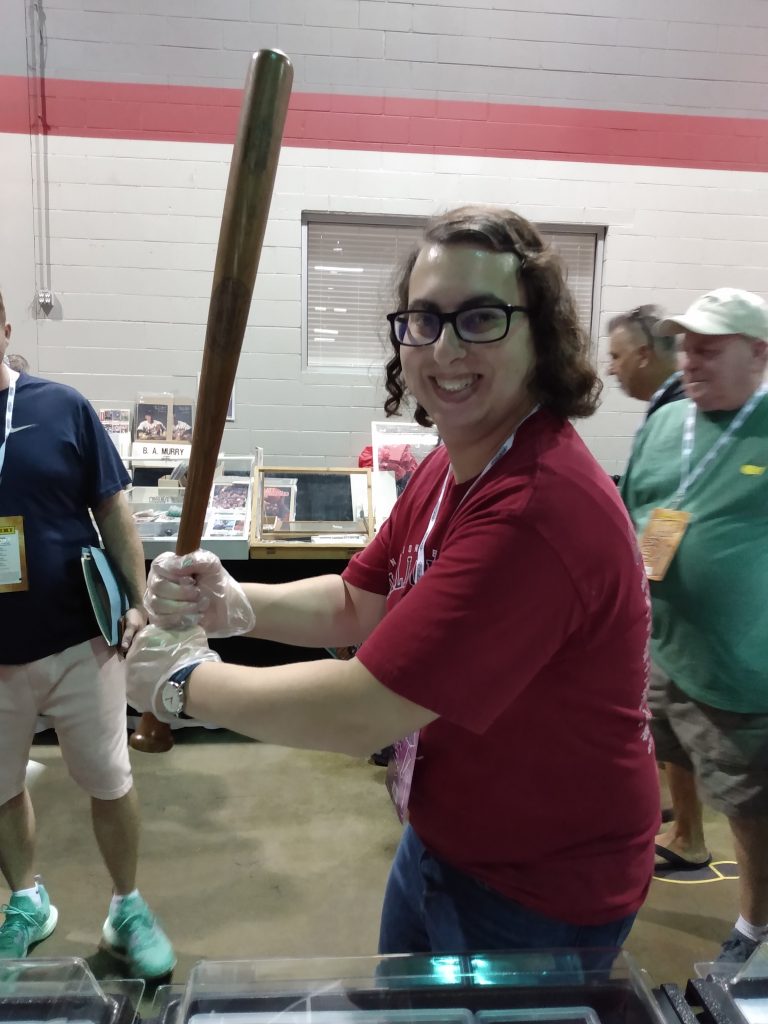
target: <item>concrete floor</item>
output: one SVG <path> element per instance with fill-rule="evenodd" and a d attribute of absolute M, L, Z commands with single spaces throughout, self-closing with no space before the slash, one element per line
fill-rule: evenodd
<path fill-rule="evenodd" d="M 197 959 L 370 954 L 376 951 L 379 911 L 388 868 L 401 831 L 388 800 L 383 770 L 342 756 L 295 751 L 261 745 L 222 732 L 188 729 L 178 732 L 175 750 L 165 755 L 131 754 L 144 817 L 139 886 L 174 942 L 179 960 L 173 981 L 183 982 Z M 61 913 L 55 934 L 35 950 L 36 957 L 79 956 L 88 959 L 98 977 L 120 976 L 118 965 L 96 949 L 111 890 L 90 829 L 88 802 L 68 778 L 57 747 L 42 735 L 31 756 L 48 767 L 31 789 L 38 819 L 38 869 Z M 729 880 L 702 884 L 678 884 L 656 880 L 626 946 L 655 981 L 683 981 L 694 973 L 693 962 L 712 959 L 735 919 L 737 882 Z M 708 812 L 707 836 L 715 859 L 733 859 L 725 820 Z"/>

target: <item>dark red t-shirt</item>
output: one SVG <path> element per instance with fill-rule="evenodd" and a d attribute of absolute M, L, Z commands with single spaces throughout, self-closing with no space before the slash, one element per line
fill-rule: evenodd
<path fill-rule="evenodd" d="M 574 924 L 604 924 L 636 911 L 644 900 L 653 871 L 653 842 L 658 823 L 658 785 L 645 695 L 648 667 L 649 599 L 634 532 L 614 485 L 593 458 L 571 425 L 542 410 L 521 426 L 512 448 L 477 484 L 449 481 L 437 520 L 426 545 L 426 574 L 413 585 L 416 556 L 450 464 L 442 447 L 420 466 L 374 541 L 353 559 L 343 574 L 348 584 L 387 596 L 387 614 L 356 654 L 359 659 L 384 686 L 441 716 L 422 731 L 409 808 L 410 821 L 428 850 L 526 907 Z"/>

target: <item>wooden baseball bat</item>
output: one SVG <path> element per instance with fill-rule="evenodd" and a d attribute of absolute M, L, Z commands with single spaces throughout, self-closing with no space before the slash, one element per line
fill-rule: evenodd
<path fill-rule="evenodd" d="M 231 162 L 215 264 L 186 489 L 175 553 L 188 554 L 199 547 L 231 394 L 250 307 L 276 173 L 294 70 L 288 57 L 280 51 L 264 49 L 253 55 L 247 76 L 238 129 Z M 163 752 L 173 747 L 171 727 L 145 712 L 131 739 L 131 747 L 144 752 Z"/>

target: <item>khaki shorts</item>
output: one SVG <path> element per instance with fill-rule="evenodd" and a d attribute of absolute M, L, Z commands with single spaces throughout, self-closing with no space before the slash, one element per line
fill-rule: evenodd
<path fill-rule="evenodd" d="M 652 666 L 649 693 L 649 704 L 653 714 L 652 727 L 658 761 L 672 763 L 694 772 L 701 798 L 726 816 L 755 818 L 768 816 L 768 714 L 745 714 L 718 709 L 695 701 L 687 695 L 656 666 Z"/>
<path fill-rule="evenodd" d="M 23 791 L 26 767 L 38 716 L 43 714 L 51 720 L 56 730 L 63 759 L 73 780 L 91 796 L 105 800 L 119 799 L 133 787 L 128 753 L 124 664 L 102 639 L 98 638 L 74 646 L 54 655 L 24 665 L 0 666 L 0 806 Z"/>

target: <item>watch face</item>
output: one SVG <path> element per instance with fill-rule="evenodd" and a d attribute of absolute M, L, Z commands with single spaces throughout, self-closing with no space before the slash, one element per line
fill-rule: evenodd
<path fill-rule="evenodd" d="M 167 681 L 164 686 L 162 693 L 162 702 L 165 710 L 174 715 L 178 715 L 182 708 L 183 697 L 181 688 L 178 683 Z"/>

